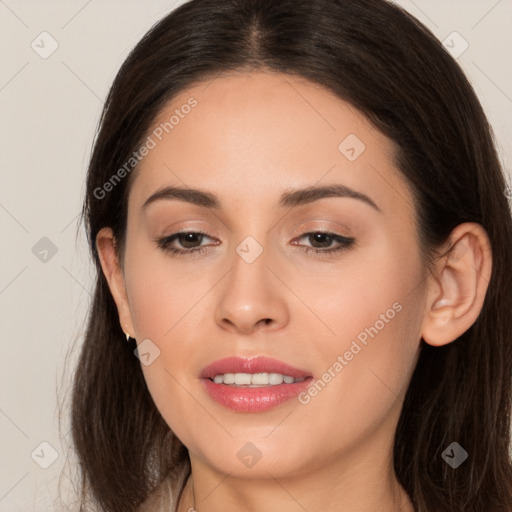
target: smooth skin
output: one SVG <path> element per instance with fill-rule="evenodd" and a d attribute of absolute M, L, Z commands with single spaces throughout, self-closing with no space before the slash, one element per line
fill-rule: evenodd
<path fill-rule="evenodd" d="M 171 100 L 155 121 L 153 129 L 193 96 L 199 103 L 139 164 L 129 197 L 126 252 L 123 266 L 117 257 L 111 228 L 102 228 L 96 239 L 102 266 L 117 306 L 120 324 L 139 343 L 148 338 L 160 351 L 160 356 L 142 370 L 155 403 L 168 425 L 189 449 L 197 511 L 295 512 L 299 510 L 409 512 L 414 509 L 394 476 L 392 461 L 393 439 L 406 391 L 418 357 L 421 337 L 434 347 L 452 342 L 474 323 L 481 310 L 491 273 L 492 257 L 488 238 L 482 226 L 467 222 L 456 227 L 440 252 L 452 250 L 438 259 L 434 273 L 428 273 L 421 256 L 412 195 L 393 163 L 394 145 L 355 109 L 324 88 L 298 77 L 260 71 L 226 74 L 206 83 L 198 83 Z M 403 308 L 305 405 L 294 399 L 263 413 L 237 413 L 213 401 L 204 391 L 198 376 L 202 368 L 221 357 L 267 355 L 308 371 L 318 380 L 351 346 L 352 342 L 397 302 Z M 300 188 L 338 183 L 368 196 L 378 208 L 354 197 L 327 197 L 293 207 L 279 206 L 280 194 Z M 213 209 L 174 199 L 159 199 L 143 209 L 143 204 L 157 189 L 172 185 L 200 189 L 219 196 L 220 209 Z M 175 240 L 171 246 L 184 250 L 205 246 L 206 252 L 177 256 L 159 247 L 156 241 L 181 230 L 207 233 L 209 237 Z M 313 252 L 341 246 L 335 239 L 318 240 L 309 234 L 320 230 L 355 239 L 355 244 L 331 255 Z M 249 236 L 264 250 L 251 264 L 244 260 L 235 249 Z M 352 162 L 338 146 L 353 133 L 366 147 Z M 249 442 L 262 454 L 255 466 L 247 467 L 236 454 Z M 178 508 L 183 512 L 194 505 L 190 479 Z"/>

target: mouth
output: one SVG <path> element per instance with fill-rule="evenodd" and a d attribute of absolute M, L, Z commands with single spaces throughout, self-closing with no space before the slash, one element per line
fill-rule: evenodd
<path fill-rule="evenodd" d="M 282 384 L 291 384 L 305 380 L 305 377 L 299 378 L 294 378 L 293 376 L 276 373 L 263 372 L 261 373 L 228 373 L 215 375 L 215 377 L 210 380 L 217 384 L 223 384 L 235 387 L 259 387 L 274 386 Z"/>
<path fill-rule="evenodd" d="M 214 401 L 236 412 L 262 412 L 278 406 L 297 396 L 308 387 L 313 378 L 310 372 L 296 368 L 278 360 L 261 356 L 249 359 L 238 357 L 232 357 L 219 360 L 204 368 L 200 374 L 200 378 L 207 393 Z"/>

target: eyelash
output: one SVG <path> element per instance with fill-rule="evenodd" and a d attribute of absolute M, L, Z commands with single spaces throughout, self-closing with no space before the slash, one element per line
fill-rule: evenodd
<path fill-rule="evenodd" d="M 204 236 L 208 238 L 212 238 L 206 233 L 198 231 L 181 231 L 155 241 L 160 249 L 170 253 L 174 256 L 186 256 L 201 253 L 208 251 L 208 247 L 198 247 L 190 249 L 178 249 L 170 245 L 181 235 L 193 234 L 196 235 Z M 334 241 L 340 244 L 337 248 L 319 249 L 306 246 L 301 246 L 301 250 L 311 255 L 311 253 L 332 255 L 351 248 L 356 242 L 354 238 L 345 237 L 337 234 L 325 231 L 311 231 L 313 232 L 308 232 L 298 237 L 300 239 L 308 235 L 321 234 L 330 236 Z"/>

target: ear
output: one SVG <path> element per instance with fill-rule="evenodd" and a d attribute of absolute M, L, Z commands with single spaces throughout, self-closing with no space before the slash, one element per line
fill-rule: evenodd
<path fill-rule="evenodd" d="M 126 290 L 123 270 L 119 262 L 116 247 L 115 239 L 112 229 L 108 227 L 104 227 L 98 233 L 96 237 L 96 244 L 102 269 L 117 307 L 121 327 L 125 333 L 136 339 Z"/>
<path fill-rule="evenodd" d="M 434 272 L 429 276 L 427 300 L 425 314 L 422 325 L 422 336 L 426 343 L 435 346 L 445 345 L 455 340 L 473 325 L 481 311 L 491 276 L 492 264 L 492 252 L 487 233 L 481 225 L 476 223 L 464 223 L 459 225 L 452 231 L 443 247 Z"/>

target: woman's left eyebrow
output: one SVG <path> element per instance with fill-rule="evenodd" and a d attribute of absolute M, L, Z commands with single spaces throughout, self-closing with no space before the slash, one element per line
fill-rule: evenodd
<path fill-rule="evenodd" d="M 334 197 L 345 198 L 351 198 L 359 200 L 365 203 L 380 212 L 381 210 L 373 200 L 365 194 L 354 190 L 342 184 L 332 184 L 321 186 L 313 186 L 300 189 L 294 189 L 285 191 L 281 196 L 279 200 L 279 207 L 295 207 L 316 201 L 321 199 Z M 221 209 L 221 202 L 218 196 L 206 190 L 195 189 L 179 186 L 167 186 L 159 189 L 148 198 L 144 203 L 142 207 L 143 210 L 153 203 L 160 200 L 178 200 L 187 202 L 201 207 L 218 210 Z"/>

